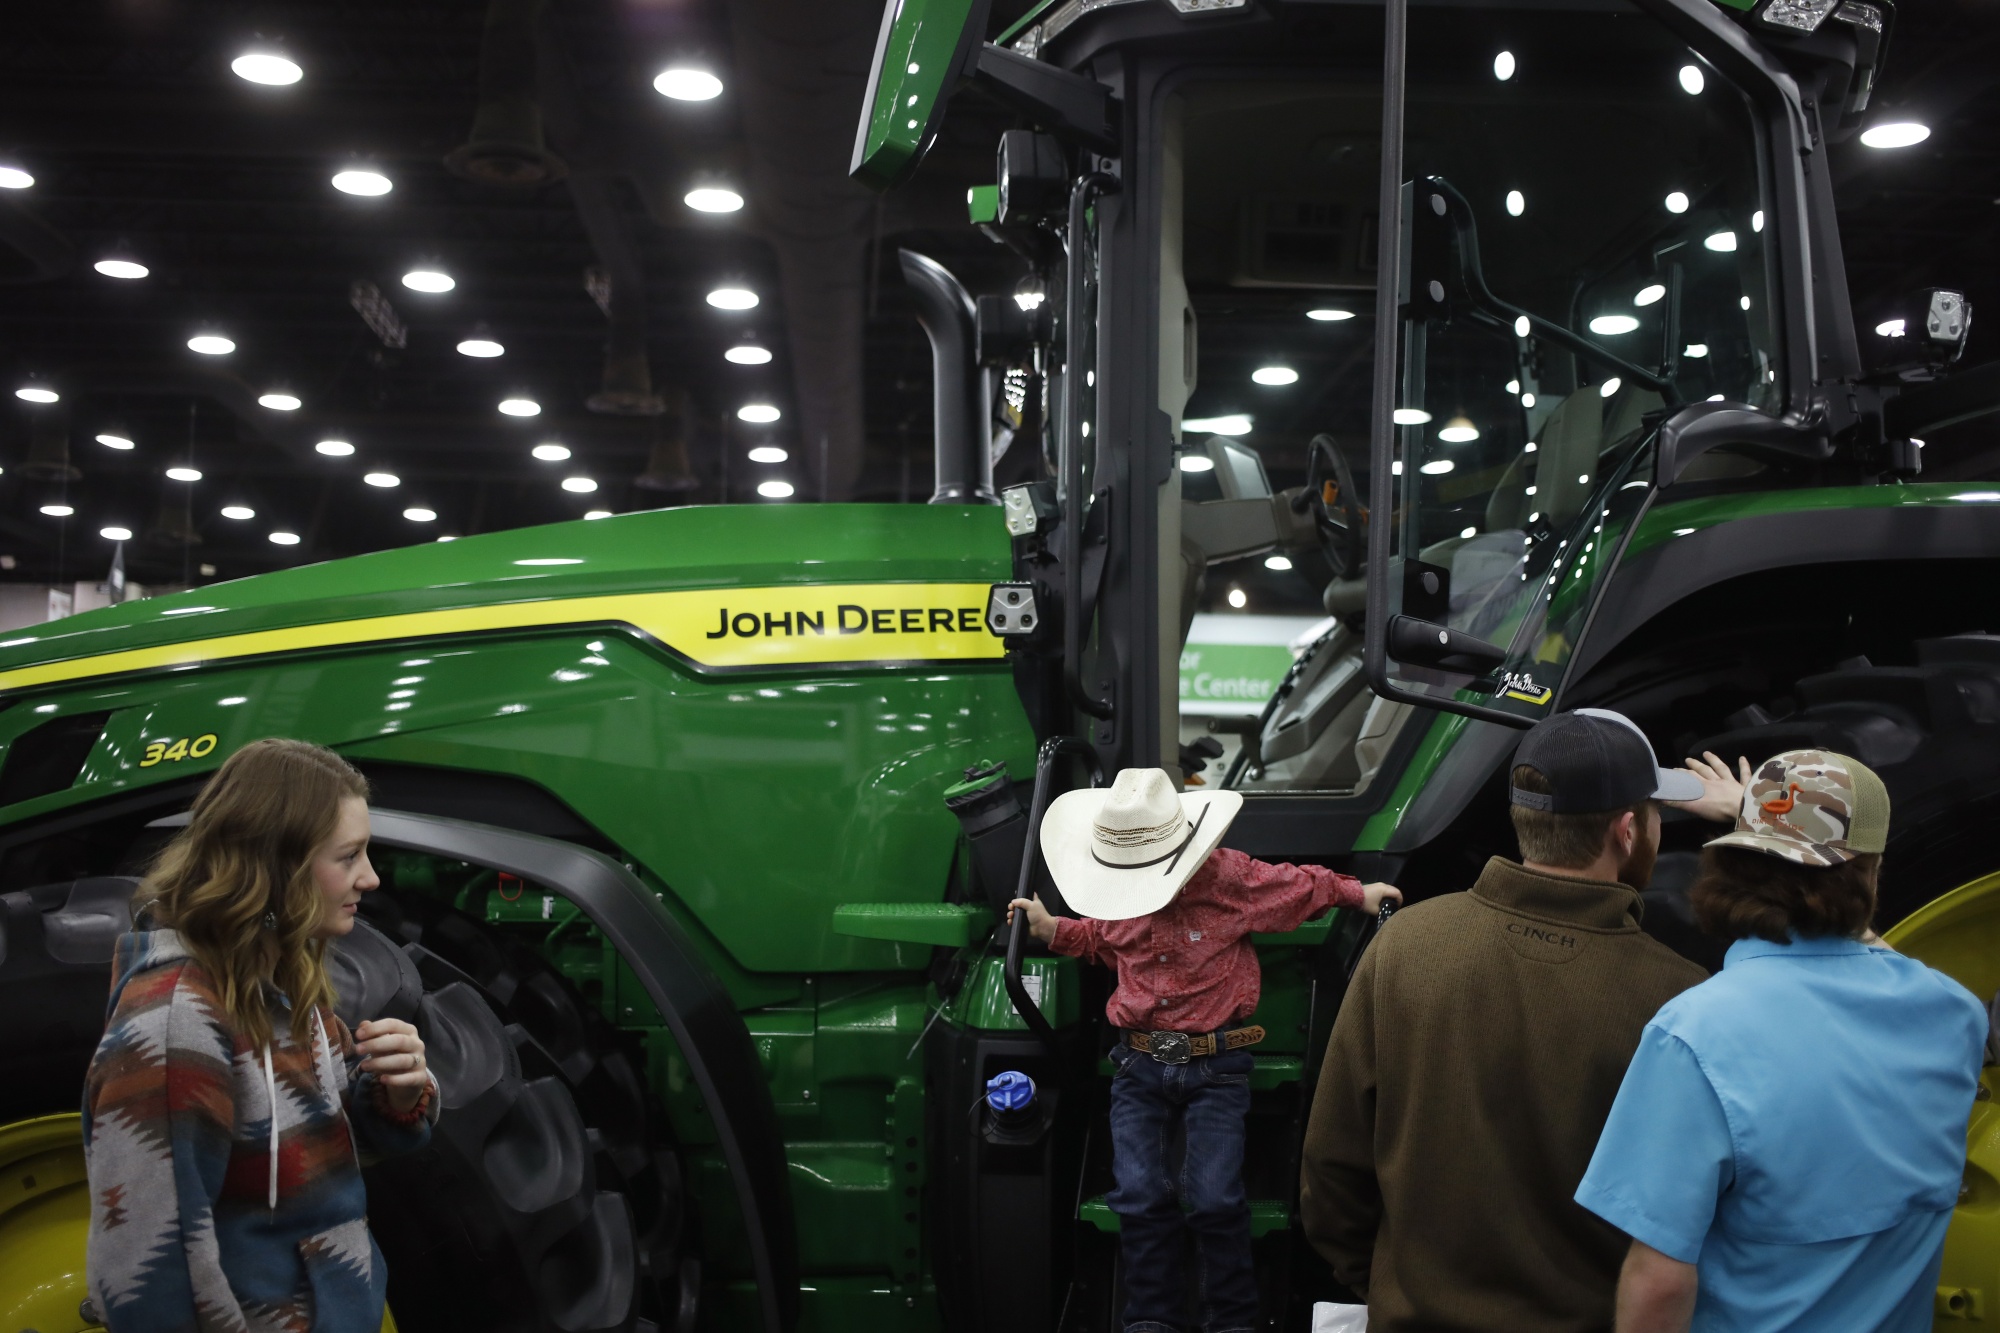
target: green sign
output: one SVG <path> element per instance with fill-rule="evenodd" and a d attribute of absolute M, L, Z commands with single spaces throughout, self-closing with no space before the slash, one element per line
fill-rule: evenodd
<path fill-rule="evenodd" d="M 1203 615 L 1197 617 L 1179 662 L 1179 700 L 1182 713 L 1221 715 L 1256 715 L 1276 690 L 1296 658 L 1292 645 L 1316 628 L 1316 622 L 1308 617 Z"/>

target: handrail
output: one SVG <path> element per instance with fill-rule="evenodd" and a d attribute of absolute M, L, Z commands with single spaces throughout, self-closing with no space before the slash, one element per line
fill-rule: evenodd
<path fill-rule="evenodd" d="M 1120 183 L 1107 173 L 1093 172 L 1080 176 L 1072 186 L 1068 208 L 1068 256 L 1064 305 L 1065 338 L 1061 449 L 1064 481 L 1062 535 L 1063 597 L 1063 676 L 1067 694 L 1075 707 L 1095 719 L 1112 717 L 1112 703 L 1086 690 L 1081 680 L 1082 600 L 1082 538 L 1084 485 L 1081 448 L 1082 378 L 1087 368 L 1080 363 L 1085 341 L 1080 331 L 1079 314 L 1085 302 L 1086 213 L 1090 202 L 1099 195 L 1116 192 Z"/>
<path fill-rule="evenodd" d="M 1055 760 L 1066 752 L 1084 759 L 1090 768 L 1093 787 L 1103 785 L 1104 771 L 1094 748 L 1079 737 L 1065 736 L 1045 740 L 1038 753 L 1036 773 L 1015 898 L 1030 898 L 1035 861 L 1039 850 L 1039 829 L 1049 801 L 1049 790 Z M 1021 969 L 1022 953 L 1027 932 L 1027 912 L 1016 911 L 1010 924 L 1003 976 L 1004 986 L 1015 1009 L 1029 1028 L 1046 1041 L 1053 1041 L 1054 1029 L 1024 986 Z"/>

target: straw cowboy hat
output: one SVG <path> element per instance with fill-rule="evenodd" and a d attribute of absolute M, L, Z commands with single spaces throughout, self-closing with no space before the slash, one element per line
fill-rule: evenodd
<path fill-rule="evenodd" d="M 1164 770 L 1123 769 L 1109 788 L 1076 790 L 1061 795 L 1046 809 L 1039 839 L 1050 872 L 1069 907 L 1086 916 L 1106 920 L 1128 919 L 1157 911 L 1171 901 L 1215 848 L 1243 803 L 1240 792 L 1225 790 L 1178 793 Z"/>

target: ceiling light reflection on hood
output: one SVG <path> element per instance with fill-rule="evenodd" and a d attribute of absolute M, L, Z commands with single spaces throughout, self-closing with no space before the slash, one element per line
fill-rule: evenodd
<path fill-rule="evenodd" d="M 685 101 L 707 101 L 719 96 L 724 89 L 720 79 L 708 71 L 694 67 L 679 66 L 665 69 L 655 79 L 653 85 L 657 92 L 671 99 Z"/>
<path fill-rule="evenodd" d="M 735 191 L 718 187 L 703 187 L 690 190 L 684 197 L 684 203 L 693 210 L 709 213 L 728 213 L 738 211 L 744 207 L 743 197 Z"/>
<path fill-rule="evenodd" d="M 266 86 L 284 86 L 297 83 L 302 79 L 303 71 L 297 63 L 285 56 L 274 52 L 253 52 L 238 55 L 231 63 L 231 71 L 244 80 Z"/>
<path fill-rule="evenodd" d="M 594 509 L 586 512 L 582 517 L 586 520 L 596 520 L 606 518 L 613 516 L 613 511 L 601 509 Z"/>
<path fill-rule="evenodd" d="M 336 173 L 331 180 L 332 185 L 341 192 L 362 197 L 373 197 L 385 195 L 393 190 L 393 184 L 388 177 L 378 172 L 364 169 L 348 169 Z"/>
<path fill-rule="evenodd" d="M 1250 434 L 1252 430 L 1252 417 L 1238 413 L 1205 418 L 1187 418 L 1182 422 L 1183 434 L 1211 434 L 1229 436 L 1241 436 Z"/>

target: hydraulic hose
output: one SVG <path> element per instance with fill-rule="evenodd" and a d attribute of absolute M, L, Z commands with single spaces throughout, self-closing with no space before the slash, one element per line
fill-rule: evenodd
<path fill-rule="evenodd" d="M 1040 748 L 1015 898 L 1030 899 L 1034 868 L 1039 851 L 1039 829 L 1050 799 L 1050 788 L 1055 762 L 1065 752 L 1084 759 L 1090 768 L 1092 786 L 1102 786 L 1104 773 L 1094 748 L 1080 738 L 1067 736 L 1048 739 Z M 1004 986 L 1015 1009 L 1027 1026 L 1046 1042 L 1053 1044 L 1055 1030 L 1029 993 L 1022 978 L 1022 953 L 1028 931 L 1027 912 L 1015 911 L 1010 925 L 1003 974 Z"/>

